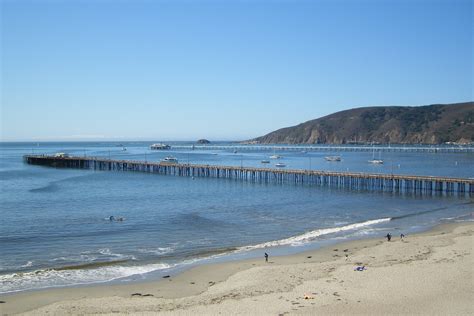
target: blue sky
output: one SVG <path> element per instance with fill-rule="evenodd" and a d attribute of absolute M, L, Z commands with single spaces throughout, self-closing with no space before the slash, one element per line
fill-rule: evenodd
<path fill-rule="evenodd" d="M 279 128 L 293 125 L 338 111 L 354 107 L 380 105 L 418 105 L 472 101 L 473 81 L 473 1 L 383 1 L 132 1 L 5 1 L 1 3 L 1 126 L 1 140 L 80 140 L 103 139 L 192 140 L 200 138 L 215 140 L 237 140 L 255 137 Z"/>

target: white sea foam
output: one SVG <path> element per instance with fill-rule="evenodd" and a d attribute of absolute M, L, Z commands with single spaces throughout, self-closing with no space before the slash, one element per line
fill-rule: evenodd
<path fill-rule="evenodd" d="M 141 253 L 147 253 L 159 255 L 167 254 L 172 252 L 175 250 L 171 247 L 160 247 L 156 248 L 148 249 L 143 248 L 139 248 L 138 251 Z"/>
<path fill-rule="evenodd" d="M 150 272 L 170 268 L 173 266 L 162 263 L 156 264 L 150 264 L 139 266 L 114 266 L 102 267 L 91 269 L 81 269 L 59 270 L 52 269 L 40 270 L 29 272 L 0 275 L 0 293 L 16 292 L 25 290 L 85 284 L 96 283 L 100 283 L 131 276 L 143 274 Z"/>
<path fill-rule="evenodd" d="M 337 227 L 326 228 L 315 230 L 296 236 L 291 237 L 284 239 L 262 243 L 257 245 L 247 246 L 240 247 L 237 251 L 242 251 L 272 247 L 283 246 L 288 245 L 297 246 L 311 241 L 321 236 L 345 231 L 356 230 L 368 226 L 375 225 L 380 223 L 387 222 L 391 220 L 391 218 L 383 218 L 381 219 L 371 220 L 363 222 Z"/>
<path fill-rule="evenodd" d="M 29 261 L 25 264 L 20 266 L 23 268 L 31 267 L 33 264 L 33 262 L 31 261 Z"/>
<path fill-rule="evenodd" d="M 108 248 L 98 249 L 98 253 L 105 256 L 114 257 L 120 259 L 125 259 L 136 260 L 136 258 L 132 255 L 126 255 L 118 253 L 114 253 Z"/>
<path fill-rule="evenodd" d="M 99 261 L 116 260 L 137 260 L 133 255 L 127 255 L 119 253 L 114 253 L 108 248 L 101 248 L 101 249 L 89 251 L 85 251 L 75 255 L 66 256 L 62 256 L 50 259 L 50 261 L 59 261 L 79 263 L 91 263 Z"/>

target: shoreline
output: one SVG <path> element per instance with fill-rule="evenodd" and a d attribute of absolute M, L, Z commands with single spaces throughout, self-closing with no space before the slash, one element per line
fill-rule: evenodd
<path fill-rule="evenodd" d="M 249 259 L 200 265 L 162 280 L 112 285 L 108 284 L 84 286 L 68 288 L 55 288 L 2 295 L 0 300 L 5 302 L 0 305 L 0 316 L 26 312 L 33 314 L 49 314 L 132 313 L 154 313 L 160 311 L 166 314 L 181 314 L 198 313 L 202 314 L 227 313 L 246 314 L 251 312 L 253 308 L 261 305 L 258 301 L 270 300 L 262 306 L 262 314 L 282 313 L 286 312 L 309 313 L 315 308 L 322 308 L 328 312 L 340 302 L 346 301 L 342 306 L 360 307 L 365 305 L 359 303 L 355 306 L 341 295 L 342 291 L 349 291 L 348 296 L 355 295 L 344 285 L 344 279 L 370 275 L 374 271 L 381 269 L 400 269 L 418 261 L 423 265 L 444 245 L 456 245 L 455 240 L 462 237 L 470 239 L 470 249 L 463 249 L 461 259 L 472 265 L 472 242 L 474 223 L 470 222 L 442 224 L 424 232 L 407 236 L 405 241 L 400 241 L 396 235 L 390 244 L 381 238 L 346 241 L 321 248 L 290 255 L 270 257 L 268 264 L 262 259 Z M 461 290 L 457 297 L 462 297 L 465 291 L 468 296 L 473 294 L 472 281 L 472 268 L 463 279 L 471 282 L 471 286 Z M 316 303 L 320 297 L 327 296 L 337 304 L 321 306 Z M 368 270 L 361 272 L 353 272 L 353 266 L 365 265 Z M 343 287 L 332 293 L 326 293 L 324 286 L 330 288 Z M 294 291 L 302 286 L 301 292 L 298 297 L 291 300 Z M 338 274 L 345 275 L 338 281 L 330 281 Z M 441 262 L 449 263 L 451 259 L 444 255 Z M 237 304 L 241 310 L 225 309 Z M 310 282 L 319 284 L 315 289 L 311 289 Z M 375 286 L 383 293 L 383 285 Z M 467 308 L 465 304 L 457 302 L 460 307 Z M 304 300 L 303 295 L 309 295 L 310 299 Z M 388 247 L 392 248 L 397 255 L 392 254 Z M 379 257 L 387 257 L 381 261 Z"/>

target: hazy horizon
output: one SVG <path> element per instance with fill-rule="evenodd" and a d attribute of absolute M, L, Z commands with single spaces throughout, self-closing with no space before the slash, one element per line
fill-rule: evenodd
<path fill-rule="evenodd" d="M 257 135 L 242 139 L 233 138 L 211 139 L 207 137 L 169 138 L 139 136 L 135 137 L 125 136 L 116 136 L 94 135 L 75 135 L 46 138 L 38 138 L 24 139 L 10 140 L 0 139 L 0 142 L 9 143 L 19 142 L 23 143 L 34 142 L 97 142 L 103 141 L 110 142 L 149 142 L 153 141 L 172 142 L 194 142 L 200 139 L 206 139 L 212 142 L 238 142 L 245 141 L 265 135 Z M 292 126 L 281 126 L 283 127 L 278 127 L 271 131 L 268 131 L 266 134 L 282 128 L 290 127 Z M 474 101 L 465 101 L 463 102 L 453 102 L 449 104 L 452 104 L 470 102 Z M 340 111 L 354 109 L 356 108 L 347 108 Z M 318 118 L 308 119 L 311 120 Z M 334 113 L 328 113 L 329 115 Z M 305 122 L 299 122 L 300 124 Z M 325 115 L 321 117 L 327 116 Z"/>

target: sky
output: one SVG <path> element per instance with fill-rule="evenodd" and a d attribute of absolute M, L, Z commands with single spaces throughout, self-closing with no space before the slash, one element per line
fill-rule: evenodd
<path fill-rule="evenodd" d="M 384 105 L 410 106 L 473 101 L 473 1 L 444 1 L 406 0 L 260 1 L 207 0 L 141 1 L 100 0 L 92 1 L 44 1 L 0 0 L 1 6 L 1 128 L 0 141 L 140 140 L 243 140 L 263 135 L 276 129 L 293 125 L 353 107 Z"/>

